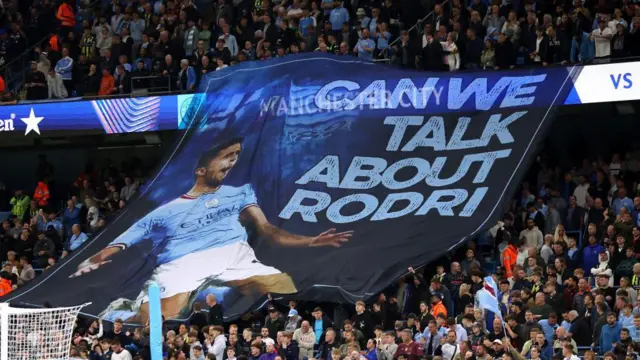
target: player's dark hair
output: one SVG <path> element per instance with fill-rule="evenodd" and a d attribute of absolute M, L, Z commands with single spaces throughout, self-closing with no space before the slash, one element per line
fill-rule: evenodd
<path fill-rule="evenodd" d="M 217 156 L 219 152 L 233 145 L 238 144 L 242 144 L 243 138 L 237 137 L 221 143 L 213 147 L 201 154 L 196 164 L 196 169 L 198 168 L 207 167 L 212 160 Z"/>

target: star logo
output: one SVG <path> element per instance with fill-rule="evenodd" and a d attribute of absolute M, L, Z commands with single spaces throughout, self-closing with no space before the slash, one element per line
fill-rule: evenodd
<path fill-rule="evenodd" d="M 44 118 L 45 117 L 37 117 L 35 116 L 33 108 L 31 108 L 30 114 L 28 118 L 21 118 L 21 119 L 26 125 L 25 136 L 29 134 L 32 131 L 36 132 L 39 136 L 40 135 L 40 131 L 38 125 Z"/>

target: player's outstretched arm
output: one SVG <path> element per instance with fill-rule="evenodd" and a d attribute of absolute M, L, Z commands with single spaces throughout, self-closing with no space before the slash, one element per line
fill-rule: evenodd
<path fill-rule="evenodd" d="M 88 273 L 97 269 L 103 265 L 111 262 L 111 260 L 108 260 L 111 256 L 125 248 L 121 245 L 112 245 L 105 248 L 90 258 L 82 262 L 78 267 L 78 271 L 71 275 L 70 278 L 79 276 Z"/>
<path fill-rule="evenodd" d="M 336 229 L 330 229 L 316 236 L 308 236 L 293 234 L 269 223 L 261 209 L 257 206 L 252 206 L 245 209 L 241 214 L 241 220 L 252 223 L 256 228 L 260 236 L 264 237 L 281 246 L 292 247 L 304 247 L 309 246 L 313 247 L 320 246 L 327 246 L 340 247 L 343 243 L 347 242 L 352 235 L 354 231 L 336 232 Z"/>

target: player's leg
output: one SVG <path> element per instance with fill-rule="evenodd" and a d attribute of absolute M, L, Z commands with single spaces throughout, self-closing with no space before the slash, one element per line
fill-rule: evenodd
<path fill-rule="evenodd" d="M 218 276 L 218 280 L 223 282 L 225 285 L 235 289 L 241 293 L 247 295 L 256 294 L 263 295 L 268 293 L 281 294 L 291 294 L 297 292 L 294 282 L 290 276 L 273 267 L 263 264 L 257 259 L 253 250 L 247 243 L 239 243 L 236 255 L 236 261 Z"/>
<path fill-rule="evenodd" d="M 163 316 L 168 320 L 176 319 L 180 319 L 182 315 L 189 311 L 189 301 L 191 293 L 202 285 L 206 278 L 219 271 L 219 267 L 212 263 L 210 259 L 216 249 L 210 249 L 191 253 L 157 267 L 149 283 L 156 282 L 161 290 L 161 308 Z M 137 313 L 129 320 L 144 323 L 148 319 L 149 313 L 148 297 L 145 289 L 144 293 L 138 298 L 139 307 Z"/>
<path fill-rule="evenodd" d="M 291 277 L 285 273 L 279 273 L 277 274 L 252 276 L 248 278 L 240 280 L 234 280 L 226 282 L 226 285 L 233 288 L 246 295 L 255 294 L 260 294 L 262 295 L 270 293 L 279 294 L 292 294 L 298 292 Z"/>
<path fill-rule="evenodd" d="M 161 311 L 165 319 L 178 319 L 189 302 L 190 292 L 184 292 L 165 298 L 161 298 Z M 129 323 L 138 323 L 145 324 L 149 318 L 149 302 L 143 302 L 140 307 L 137 314 L 125 321 Z"/>

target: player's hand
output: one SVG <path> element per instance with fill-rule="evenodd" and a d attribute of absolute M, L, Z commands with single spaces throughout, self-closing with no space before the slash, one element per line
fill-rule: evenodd
<path fill-rule="evenodd" d="M 349 231 L 336 233 L 336 229 L 333 228 L 326 231 L 311 239 L 310 246 L 314 247 L 325 246 L 341 247 L 343 243 L 347 242 L 352 235 L 354 231 Z"/>
<path fill-rule="evenodd" d="M 100 267 L 106 264 L 111 263 L 111 260 L 107 260 L 99 263 L 92 264 L 87 266 L 80 267 L 78 271 L 73 274 L 68 277 L 72 278 L 80 276 L 96 270 Z"/>

